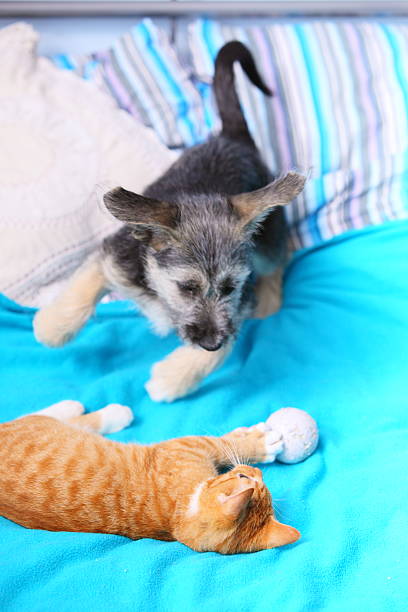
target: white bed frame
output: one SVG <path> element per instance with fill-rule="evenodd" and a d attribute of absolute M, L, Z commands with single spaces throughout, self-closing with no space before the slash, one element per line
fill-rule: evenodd
<path fill-rule="evenodd" d="M 128 0 L 57 0 L 51 1 L 29 0 L 9 0 L 0 2 L 0 16 L 4 17 L 67 16 L 98 16 L 109 15 L 113 16 L 150 15 L 170 15 L 202 13 L 233 15 L 264 15 L 277 16 L 299 14 L 310 15 L 408 15 L 408 0 L 270 0 L 252 1 L 232 0 L 228 1 L 208 0 L 197 1 L 179 0 L 152 0 L 148 1 Z"/>

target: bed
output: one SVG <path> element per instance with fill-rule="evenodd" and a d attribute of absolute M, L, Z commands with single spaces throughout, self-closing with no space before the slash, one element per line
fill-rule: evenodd
<path fill-rule="evenodd" d="M 113 401 L 130 405 L 136 416 L 133 425 L 112 438 L 146 443 L 189 434 L 216 434 L 265 419 L 273 410 L 290 405 L 309 411 L 319 424 L 322 439 L 314 456 L 298 465 L 273 464 L 264 469 L 265 479 L 273 495 L 277 517 L 301 530 L 302 540 L 282 549 L 225 557 L 212 553 L 197 554 L 181 544 L 147 540 L 133 541 L 113 535 L 66 533 L 27 530 L 0 517 L 0 608 L 9 611 L 153 610 L 168 611 L 185 610 L 262 612 L 277 608 L 288 612 L 361 610 L 403 612 L 408 599 L 406 572 L 407 489 L 404 468 L 407 464 L 407 407 L 406 376 L 408 329 L 408 207 L 406 198 L 407 148 L 405 137 L 382 139 L 383 175 L 375 162 L 361 180 L 357 167 L 350 163 L 350 174 L 340 174 L 345 164 L 359 158 L 342 158 L 327 134 L 331 121 L 316 126 L 320 145 L 317 158 L 313 158 L 309 190 L 289 212 L 293 255 L 285 276 L 283 308 L 265 321 L 247 320 L 231 357 L 193 395 L 169 405 L 151 402 L 144 389 L 151 365 L 178 345 L 175 335 L 159 340 L 130 303 L 117 299 L 99 305 L 95 316 L 72 343 L 55 352 L 36 343 L 32 334 L 32 319 L 40 299 L 49 299 L 43 282 L 25 298 L 3 289 L 0 304 L 1 421 L 5 421 L 63 399 L 78 399 L 91 411 Z M 211 99 L 206 97 L 213 48 L 232 32 L 249 41 L 262 64 L 266 62 L 259 49 L 271 31 L 276 36 L 276 22 L 256 38 L 264 22 L 249 23 L 199 19 L 180 19 L 175 32 L 166 22 L 147 21 L 138 26 L 158 38 L 168 62 L 170 41 L 176 51 L 169 71 L 176 76 L 192 118 L 203 117 L 197 141 L 217 126 Z M 370 114 L 364 126 L 380 126 L 378 134 L 391 133 L 406 121 L 405 69 L 400 59 L 407 43 L 404 22 L 387 21 L 377 32 L 377 41 L 389 41 L 382 58 L 395 68 L 382 85 L 386 96 L 398 92 L 400 122 L 392 128 L 393 111 Z M 107 92 L 110 82 L 106 73 L 123 43 L 117 42 L 108 57 L 89 48 L 52 50 L 54 66 L 76 73 Z M 176 97 L 167 110 L 175 129 L 161 132 L 161 142 L 174 149 L 190 144 L 191 133 L 178 129 L 180 107 Z M 257 119 L 264 112 L 255 98 L 257 113 L 247 116 L 272 165 L 283 159 L 284 147 L 273 148 L 271 130 L 265 132 Z M 138 111 L 147 125 L 154 123 L 149 109 L 139 102 L 134 110 L 121 105 L 134 122 Z M 290 55 L 294 23 L 277 32 Z M 290 87 L 278 80 L 293 123 L 297 117 L 289 103 Z M 314 52 L 307 56 L 308 30 L 297 32 L 311 67 Z M 133 36 L 136 51 L 145 55 L 140 29 Z M 326 75 L 315 73 L 315 90 L 309 83 L 311 100 Z M 362 41 L 367 23 L 350 21 Z M 280 79 L 288 55 L 276 59 Z M 250 96 L 245 84 L 238 74 L 241 95 Z M 300 163 L 305 146 L 287 164 Z M 298 134 L 302 143 L 313 137 L 313 132 Z M 330 100 L 318 107 L 325 118 Z M 309 27 L 318 31 L 327 27 L 318 21 Z M 369 131 L 359 135 L 356 121 L 354 135 L 363 140 Z M 71 260 L 65 269 L 66 274 L 78 260 Z M 381 111 L 379 89 L 374 98 Z M 112 100 L 122 104 L 111 88 Z"/>

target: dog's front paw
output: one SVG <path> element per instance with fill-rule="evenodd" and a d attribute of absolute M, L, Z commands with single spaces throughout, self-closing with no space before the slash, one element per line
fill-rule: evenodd
<path fill-rule="evenodd" d="M 177 371 L 176 372 L 169 358 L 155 364 L 152 369 L 150 380 L 146 383 L 145 387 L 151 399 L 158 402 L 171 402 L 186 395 L 195 389 L 201 378 L 196 379 L 191 372 L 185 372 Z"/>
<path fill-rule="evenodd" d="M 155 364 L 152 369 L 150 380 L 146 383 L 145 387 L 152 400 L 169 402 L 182 397 L 195 390 L 201 381 L 221 363 L 230 350 L 230 344 L 216 351 L 208 351 L 188 346 L 182 346 L 175 350 L 164 360 Z"/>
<path fill-rule="evenodd" d="M 197 359 L 197 352 L 188 347 L 181 347 L 173 352 L 165 359 L 155 364 L 152 369 L 150 380 L 146 383 L 145 387 L 152 400 L 157 401 L 171 402 L 186 395 L 194 390 L 202 379 L 205 374 L 199 359 Z"/>
<path fill-rule="evenodd" d="M 92 309 L 88 308 L 76 308 L 56 302 L 39 310 L 36 314 L 33 321 L 33 329 L 36 340 L 41 343 L 49 347 L 54 348 L 62 346 L 74 337 L 81 328 L 92 313 Z"/>
<path fill-rule="evenodd" d="M 33 329 L 36 340 L 42 344 L 54 348 L 64 345 L 73 335 L 71 331 L 67 329 L 66 323 L 61 319 L 61 315 L 58 308 L 52 305 L 40 309 L 35 316 L 33 322 Z"/>

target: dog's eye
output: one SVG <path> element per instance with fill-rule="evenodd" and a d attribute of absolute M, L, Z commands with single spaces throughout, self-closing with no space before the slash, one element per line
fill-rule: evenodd
<path fill-rule="evenodd" d="M 235 287 L 231 281 L 224 281 L 220 288 L 220 292 L 222 296 L 227 296 L 231 294 L 234 291 Z"/>
<path fill-rule="evenodd" d="M 199 291 L 199 287 L 196 282 L 191 281 L 187 281 L 189 282 L 178 282 L 177 284 L 180 291 L 182 293 L 186 295 L 191 295 L 189 296 L 197 295 Z"/>

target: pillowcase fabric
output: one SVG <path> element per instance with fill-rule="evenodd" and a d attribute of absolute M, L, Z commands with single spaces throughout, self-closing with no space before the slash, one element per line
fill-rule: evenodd
<path fill-rule="evenodd" d="M 305 190 L 294 203 L 286 207 L 292 247 L 296 249 L 316 245 L 346 231 L 408 217 L 408 65 L 404 58 L 408 57 L 408 20 L 378 19 L 288 19 L 284 20 L 262 19 L 176 19 L 173 36 L 150 20 L 144 20 L 104 52 L 98 52 L 87 58 L 69 58 L 69 66 L 109 90 L 121 106 L 155 129 L 161 140 L 170 147 L 189 146 L 202 141 L 220 125 L 211 88 L 214 60 L 218 50 L 227 41 L 237 39 L 247 44 L 254 54 L 261 73 L 274 92 L 273 98 L 267 98 L 252 85 L 238 67 L 236 73 L 240 99 L 252 133 L 270 168 L 276 174 L 295 168 L 308 173 L 310 177 Z"/>
<path fill-rule="evenodd" d="M 23 305 L 40 306 L 48 302 L 87 255 L 98 247 L 104 237 L 116 229 L 119 223 L 99 205 L 99 192 L 119 184 L 139 192 L 168 168 L 176 156 L 158 140 L 156 135 L 117 107 L 110 96 L 105 95 L 93 84 L 55 67 L 48 59 L 36 56 L 38 35 L 29 25 L 17 23 L 0 31 L 0 53 L 2 60 L 0 75 L 0 292 Z"/>

